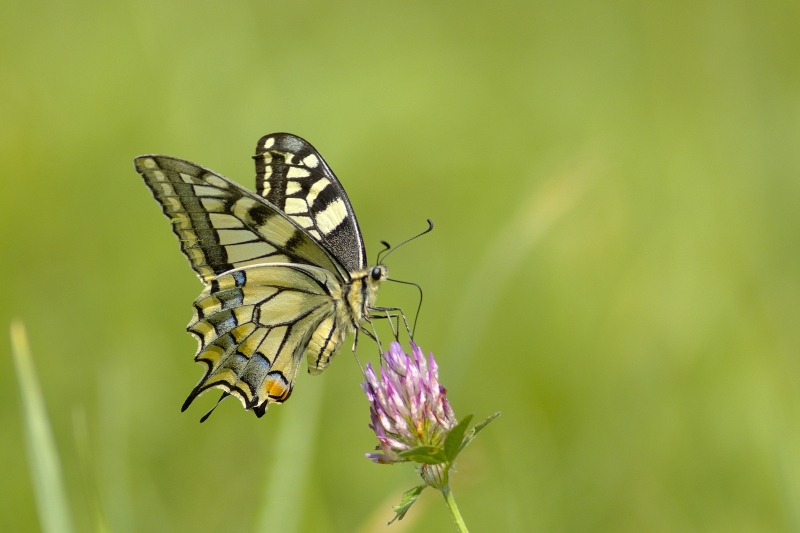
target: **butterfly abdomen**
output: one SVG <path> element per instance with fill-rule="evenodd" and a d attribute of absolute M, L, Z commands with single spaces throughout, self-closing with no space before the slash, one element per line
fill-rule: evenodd
<path fill-rule="evenodd" d="M 328 366 L 331 359 L 338 351 L 344 340 L 347 330 L 338 319 L 334 313 L 321 322 L 317 327 L 312 335 L 307 347 L 306 354 L 309 374 L 316 375 L 320 373 Z"/>

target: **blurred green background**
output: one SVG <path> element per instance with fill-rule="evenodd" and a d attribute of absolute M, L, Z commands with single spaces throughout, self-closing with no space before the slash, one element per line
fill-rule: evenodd
<path fill-rule="evenodd" d="M 421 283 L 426 291 L 417 340 L 436 355 L 456 414 L 504 412 L 463 455 L 453 489 L 472 532 L 800 531 L 800 62 L 800 4 L 793 2 L 356 2 L 3 1 L 0 6 L 0 272 L 4 294 L 0 324 L 25 320 L 61 459 L 76 531 L 96 531 L 92 501 L 99 500 L 108 532 L 263 531 L 311 532 L 454 531 L 441 497 L 429 490 L 404 521 L 383 529 L 401 492 L 418 483 L 411 466 L 376 466 L 362 456 L 375 446 L 357 367 L 346 349 L 320 378 L 301 373 L 292 399 L 259 420 L 230 399 L 202 426 L 197 420 L 217 398 L 207 394 L 183 415 L 179 407 L 203 371 L 192 360 L 196 343 L 184 330 L 200 285 L 182 257 L 168 222 L 131 165 L 134 155 L 164 153 L 197 162 L 253 188 L 255 140 L 269 132 L 288 131 L 305 137 L 319 149 L 347 188 L 373 259 L 380 238 L 396 243 L 436 221 L 435 231 L 389 258 L 392 276 Z M 3 531 L 38 531 L 39 523 L 25 452 L 19 396 L 4 325 L 0 339 L 0 523 Z M 384 285 L 379 302 L 414 309 L 414 292 Z M 359 354 L 375 361 L 374 345 L 363 343 Z"/>

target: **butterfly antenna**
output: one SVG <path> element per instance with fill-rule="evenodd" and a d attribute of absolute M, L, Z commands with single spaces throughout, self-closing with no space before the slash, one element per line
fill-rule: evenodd
<path fill-rule="evenodd" d="M 388 251 L 391 247 L 391 245 L 387 242 L 383 240 L 379 242 L 384 246 L 384 249 L 378 252 L 376 262 L 375 264 L 381 264 L 381 254 Z"/>
<path fill-rule="evenodd" d="M 418 289 L 420 297 L 412 329 L 411 336 L 412 342 L 414 339 L 416 327 L 421 308 L 423 297 L 423 292 L 421 286 L 416 283 L 388 278 L 386 280 L 402 284 L 410 285 L 415 287 Z"/>
<path fill-rule="evenodd" d="M 432 221 L 429 219 L 427 219 L 429 226 L 426 230 L 402 242 L 398 245 L 393 248 L 389 251 L 383 257 L 383 261 L 392 253 L 405 244 L 432 231 L 434 226 Z"/>
<path fill-rule="evenodd" d="M 206 421 L 218 406 L 229 394 L 229 392 L 225 391 L 227 392 L 223 392 L 221 396 L 215 405 L 200 419 L 200 423 L 202 423 Z"/>

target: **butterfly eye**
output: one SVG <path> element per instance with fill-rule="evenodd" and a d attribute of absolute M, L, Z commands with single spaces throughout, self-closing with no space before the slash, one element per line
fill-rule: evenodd
<path fill-rule="evenodd" d="M 374 281 L 378 281 L 380 280 L 382 276 L 382 272 L 380 268 L 378 267 L 374 267 L 371 273 L 371 277 Z"/>

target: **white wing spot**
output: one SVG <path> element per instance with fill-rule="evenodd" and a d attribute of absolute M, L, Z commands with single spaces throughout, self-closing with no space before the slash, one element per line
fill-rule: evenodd
<path fill-rule="evenodd" d="M 227 192 L 225 190 L 221 190 L 215 187 L 205 186 L 200 185 L 196 185 L 193 187 L 196 195 L 202 197 L 223 197 L 227 196 Z"/>
<path fill-rule="evenodd" d="M 317 197 L 331 182 L 327 178 L 323 178 L 314 183 L 314 184 L 309 191 L 309 195 L 305 198 L 309 206 L 313 205 L 313 203 Z"/>
<path fill-rule="evenodd" d="M 201 197 L 200 200 L 202 205 L 205 210 L 211 213 L 215 212 L 217 213 L 221 213 L 225 212 L 226 206 L 224 201 L 216 198 L 208 197 Z"/>
<path fill-rule="evenodd" d="M 143 164 L 146 168 L 150 169 L 158 167 L 157 166 L 154 160 L 150 158 L 147 158 L 143 160 Z"/>
<path fill-rule="evenodd" d="M 220 213 L 209 213 L 210 220 L 213 226 L 218 229 L 241 228 L 243 227 L 243 223 L 239 219 L 232 215 Z"/>
<path fill-rule="evenodd" d="M 173 197 L 168 196 L 161 199 L 165 206 L 171 208 L 170 212 L 172 213 L 184 211 L 183 207 L 179 200 Z"/>
<path fill-rule="evenodd" d="M 290 196 L 297 193 L 301 191 L 301 186 L 300 184 L 296 182 L 290 181 L 291 182 L 287 182 L 286 191 L 285 195 Z"/>
<path fill-rule="evenodd" d="M 250 260 L 267 255 L 275 251 L 275 248 L 264 242 L 253 242 L 255 243 L 242 244 L 225 246 L 225 250 L 227 254 L 228 263 L 238 263 Z"/>
<path fill-rule="evenodd" d="M 287 198 L 285 205 L 285 213 L 291 215 L 296 214 L 307 213 L 307 205 L 304 199 L 300 198 Z"/>
<path fill-rule="evenodd" d="M 204 177 L 206 182 L 214 186 L 226 189 L 228 188 L 228 183 L 224 180 L 214 175 L 206 174 Z"/>
<path fill-rule="evenodd" d="M 184 211 L 183 213 L 173 213 L 172 223 L 175 229 L 182 230 L 189 229 L 193 229 L 193 225 L 191 221 Z"/>
<path fill-rule="evenodd" d="M 303 163 L 307 166 L 311 168 L 316 168 L 319 163 L 319 160 L 315 154 L 310 154 L 310 155 L 303 159 Z"/>
<path fill-rule="evenodd" d="M 159 171 L 154 171 L 153 174 L 154 178 L 158 181 L 166 181 L 166 178 L 163 172 Z"/>
<path fill-rule="evenodd" d="M 347 212 L 346 207 L 341 198 L 337 198 L 334 202 L 330 203 L 325 209 L 316 215 L 316 219 L 317 227 L 326 235 L 330 233 L 338 227 L 347 217 Z"/>
<path fill-rule="evenodd" d="M 275 139 L 273 137 L 269 137 L 264 141 L 263 146 L 264 149 L 268 149 L 272 147 L 275 143 Z"/>
<path fill-rule="evenodd" d="M 287 179 L 298 178 L 302 178 L 310 176 L 310 172 L 304 168 L 296 167 L 289 167 L 287 174 Z"/>
<path fill-rule="evenodd" d="M 305 229 L 312 227 L 313 223 L 312 219 L 310 217 L 302 216 L 293 216 L 292 219 Z"/>
<path fill-rule="evenodd" d="M 158 182 L 151 185 L 154 191 L 158 192 L 161 196 L 174 196 L 175 194 L 174 190 L 172 186 L 169 182 Z"/>
<path fill-rule="evenodd" d="M 220 245 L 231 245 L 255 240 L 259 237 L 249 230 L 243 229 L 219 229 L 217 233 Z"/>
<path fill-rule="evenodd" d="M 242 197 L 234 203 L 231 212 L 234 216 L 245 222 L 251 222 L 252 220 L 249 214 L 249 210 L 259 204 L 258 202 L 251 198 L 247 197 Z M 205 203 L 205 199 L 201 200 Z"/>

